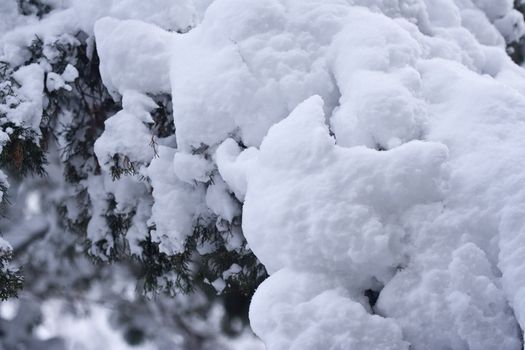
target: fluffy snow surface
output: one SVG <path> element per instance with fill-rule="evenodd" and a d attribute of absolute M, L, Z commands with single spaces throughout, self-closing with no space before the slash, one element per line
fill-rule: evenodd
<path fill-rule="evenodd" d="M 103 80 L 114 97 L 123 99 L 123 110 L 106 121 L 106 129 L 94 148 L 104 170 L 108 170 L 114 155 L 125 155 L 151 183 L 153 196 L 152 210 L 142 212 L 156 228 L 153 238 L 167 255 L 180 252 L 198 217 L 213 214 L 229 222 L 242 215 L 242 229 L 250 247 L 272 275 L 260 286 L 253 299 L 250 314 L 252 327 L 270 350 L 368 350 L 372 349 L 453 350 L 522 349 L 525 321 L 525 72 L 507 57 L 504 44 L 524 34 L 523 18 L 512 9 L 512 0 L 278 0 L 152 1 L 151 5 L 139 0 L 78 2 L 45 18 L 37 29 L 32 24 L 5 34 L 0 41 L 3 58 L 10 62 L 21 61 L 16 46 L 28 41 L 29 32 L 47 32 L 49 37 L 75 24 L 95 35 Z M 171 94 L 176 138 L 151 144 L 148 127 L 155 104 L 148 95 Z M 28 109 L 37 103 L 44 69 L 36 64 L 16 73 Z M 134 200 L 124 192 L 125 183 L 108 184 L 101 180 L 101 186 L 114 187 L 119 206 Z M 39 122 L 39 114 L 18 113 L 12 119 L 32 125 Z M 96 217 L 90 224 L 90 236 L 98 237 Z"/>
<path fill-rule="evenodd" d="M 349 6 L 346 2 L 272 2 L 251 6 L 239 1 L 236 7 L 223 0 L 224 12 L 246 13 L 235 21 L 243 31 L 228 27 L 230 37 L 244 58 L 246 75 L 256 79 L 251 97 L 261 104 L 261 94 L 278 92 L 278 99 L 268 98 L 262 109 L 289 111 L 300 99 L 309 98 L 294 108 L 290 115 L 267 130 L 266 125 L 257 123 L 259 133 L 267 132 L 260 145 L 245 117 L 253 121 L 253 114 L 227 112 L 246 144 L 259 148 L 242 151 L 229 139 L 217 149 L 218 169 L 239 199 L 244 198 L 243 229 L 251 248 L 272 274 L 254 296 L 250 315 L 254 329 L 271 349 L 409 349 L 522 349 L 519 325 L 525 325 L 522 314 L 525 301 L 522 233 L 524 225 L 522 187 L 525 178 L 521 166 L 525 151 L 521 135 L 524 127 L 523 72 L 506 58 L 489 21 L 511 16 L 509 2 L 423 2 L 379 2 L 367 9 Z M 243 109 L 250 109 L 249 97 L 234 101 Z M 365 296 L 365 290 L 378 293 L 377 305 Z M 479 33 L 471 22 L 473 15 L 483 20 Z M 224 101 L 229 93 L 223 89 L 215 92 Z M 269 25 L 254 25 L 267 15 Z M 187 140 L 189 135 L 182 130 L 178 140 Z M 194 135 L 205 143 L 210 135 Z M 192 35 L 205 30 L 206 20 Z M 462 27 L 462 14 L 471 25 Z M 190 88 L 185 94 L 192 96 L 199 92 Z M 248 78 L 242 80 L 245 88 L 251 88 Z M 219 116 L 207 105 L 211 118 Z M 186 113 L 182 122 L 194 114 Z M 235 78 L 223 85 L 235 84 Z"/>
<path fill-rule="evenodd" d="M 258 76 L 252 97 L 276 83 L 280 99 L 268 100 L 262 108 L 273 108 L 282 100 L 284 111 L 306 97 L 286 118 L 270 127 L 260 144 L 242 152 L 232 139 L 224 141 L 217 151 L 218 169 L 237 197 L 243 200 L 243 229 L 250 246 L 272 275 L 255 294 L 250 314 L 252 326 L 271 349 L 409 349 L 522 349 L 519 325 L 524 326 L 525 284 L 523 261 L 524 199 L 521 195 L 525 175 L 521 167 L 525 153 L 522 137 L 524 122 L 523 72 L 506 58 L 498 40 L 489 39 L 490 21 L 509 15 L 510 2 L 464 2 L 440 1 L 440 6 L 429 2 L 379 2 L 367 9 L 349 6 L 344 1 L 281 3 L 268 1 L 264 11 L 275 25 L 260 26 L 259 34 L 235 41 L 240 49 L 254 46 L 244 54 L 249 75 Z M 248 14 L 233 23 L 252 23 L 264 17 L 262 9 L 245 4 Z M 478 33 L 473 25 L 462 27 L 464 13 L 469 22 L 476 15 L 485 22 Z M 278 86 L 300 75 L 302 88 Z M 366 291 L 378 293 L 377 303 L 364 295 Z M 288 47 L 271 47 L 281 37 Z M 294 67 L 280 76 L 280 68 L 292 63 Z M 245 110 L 248 99 L 237 101 Z M 243 141 L 245 128 L 238 122 Z M 269 64 L 264 71 L 257 64 Z"/>

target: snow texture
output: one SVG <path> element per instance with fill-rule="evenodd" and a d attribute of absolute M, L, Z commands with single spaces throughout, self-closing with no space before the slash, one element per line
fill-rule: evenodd
<path fill-rule="evenodd" d="M 507 39 L 516 34 L 505 30 L 504 18 L 513 16 L 509 2 L 410 2 L 392 6 L 378 2 L 370 10 L 349 6 L 344 2 L 319 2 L 285 3 L 290 29 L 285 31 L 295 44 L 321 26 L 326 37 L 315 42 L 325 44 L 322 66 L 330 80 L 314 79 L 314 92 L 325 99 L 324 108 L 320 97 L 312 97 L 298 106 L 285 119 L 270 127 L 260 146 L 242 151 L 231 138 L 218 147 L 216 158 L 219 171 L 237 197 L 243 201 L 243 229 L 250 246 L 272 275 L 255 294 L 251 310 L 252 326 L 271 349 L 381 348 L 404 349 L 409 342 L 413 349 L 521 349 L 518 323 L 523 326 L 523 298 L 520 233 L 524 218 L 519 198 L 521 145 L 517 135 L 522 132 L 523 74 L 502 52 L 502 38 L 486 19 L 492 20 Z M 373 323 L 371 343 L 360 342 L 361 326 L 380 314 L 385 324 Z M 368 312 L 351 311 L 357 322 L 346 319 L 329 323 L 353 303 Z M 264 11 L 278 24 L 279 7 L 276 1 Z M 304 73 L 302 89 L 289 89 L 309 96 L 308 74 Z M 277 68 L 296 57 L 290 52 L 271 65 Z M 264 49 L 243 52 L 246 58 L 275 48 L 263 43 Z M 363 295 L 371 289 L 380 295 L 376 305 Z M 284 24 L 249 29 L 253 31 L 288 27 Z M 333 288 L 343 288 L 346 300 L 333 294 Z M 292 31 L 302 23 L 311 24 L 299 34 Z M 248 13 L 237 25 L 257 20 Z M 319 51 L 314 43 L 302 56 Z M 254 75 L 266 72 L 253 65 L 250 72 Z M 322 310 L 330 313 L 329 321 L 317 314 Z M 310 60 L 309 74 L 318 67 Z M 325 280 L 331 280 L 332 285 L 322 287 Z M 283 100 L 284 93 L 269 106 Z M 317 308 L 309 305 L 323 299 Z M 332 302 L 339 304 L 330 314 Z M 236 124 L 244 137 L 242 123 Z M 242 40 L 256 40 L 254 34 Z M 336 324 L 346 324 L 339 331 Z M 323 26 L 314 23 L 322 18 Z M 269 87 L 275 78 L 266 80 Z M 332 106 L 336 94 L 339 102 Z"/>
<path fill-rule="evenodd" d="M 108 237 L 103 221 L 108 192 L 113 195 L 120 213 L 139 207 L 129 238 L 131 250 L 136 254 L 147 224 L 162 253 L 178 254 L 200 218 L 214 216 L 230 223 L 239 218 L 249 246 L 271 274 L 253 297 L 250 313 L 251 326 L 270 350 L 381 349 L 444 350 L 522 349 L 525 320 L 525 98 L 525 72 L 505 54 L 505 43 L 519 39 L 525 32 L 524 20 L 512 8 L 512 0 L 155 0 L 147 3 L 139 0 L 71 0 L 71 5 L 39 21 L 8 29 L 23 19 L 12 17 L 14 1 L 0 4 L 0 32 L 0 59 L 15 65 L 25 62 L 28 53 L 23 50 L 37 34 L 47 43 L 78 26 L 95 38 L 103 81 L 115 99 L 122 99 L 122 110 L 107 120 L 94 149 L 105 176 L 90 178 L 90 197 L 94 199 L 87 237 L 94 241 Z M 15 123 L 37 128 L 41 118 L 42 90 L 66 89 L 78 74 L 72 67 L 52 76 L 44 65 L 33 63 L 14 73 L 22 100 L 6 115 Z M 154 140 L 150 128 L 156 104 L 151 95 L 171 94 L 176 137 Z M 116 156 L 134 167 L 136 178 L 111 182 L 107 176 Z M 221 291 L 227 277 L 210 282 Z M 147 185 L 136 179 L 146 176 Z"/>
<path fill-rule="evenodd" d="M 159 93 L 169 91 L 169 65 L 171 34 L 154 25 L 145 23 L 141 21 L 131 20 L 120 21 L 116 19 L 107 17 L 95 22 L 95 36 L 97 40 L 97 48 L 101 61 L 100 70 L 103 81 L 110 92 L 123 94 L 125 90 L 131 90 L 141 92 Z M 147 76 L 143 72 L 148 72 Z"/>
<path fill-rule="evenodd" d="M 153 196 L 155 200 L 152 209 L 151 223 L 155 225 L 155 231 L 152 233 L 153 241 L 160 243 L 160 251 L 171 255 L 182 251 L 185 238 L 192 233 L 192 229 L 194 221 L 201 212 L 205 212 L 205 192 L 202 186 L 196 187 L 184 182 L 176 176 L 172 166 L 174 157 L 174 150 L 164 146 L 160 146 L 158 157 L 153 160 L 147 170 L 146 174 L 150 176 L 153 189 Z"/>
<path fill-rule="evenodd" d="M 125 91 L 123 98 L 123 109 L 115 115 L 105 121 L 105 130 L 101 137 L 95 142 L 95 152 L 102 167 L 108 168 L 108 166 L 115 155 L 124 155 L 127 157 L 124 166 L 135 166 L 134 163 L 149 163 L 153 158 L 155 154 L 155 150 L 151 145 L 152 137 L 146 124 L 153 121 L 149 112 L 157 107 L 154 101 L 147 96 L 133 91 Z"/>

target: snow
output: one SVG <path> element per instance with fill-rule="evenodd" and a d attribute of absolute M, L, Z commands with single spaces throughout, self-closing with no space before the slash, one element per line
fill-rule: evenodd
<path fill-rule="evenodd" d="M 344 286 L 336 284 L 329 276 L 298 272 L 287 269 L 283 269 L 273 275 L 260 286 L 250 308 L 251 325 L 255 332 L 264 339 L 267 349 L 288 349 L 292 350 L 309 349 L 332 349 L 336 350 L 351 349 L 376 349 L 381 350 L 408 349 L 409 344 L 403 340 L 402 332 L 395 322 L 367 312 L 361 304 L 355 302 Z"/>
<path fill-rule="evenodd" d="M 67 85 L 64 80 L 61 76 L 53 72 L 52 72 L 47 75 L 46 80 L 46 89 L 51 92 L 63 89 L 70 91 L 72 90 L 71 86 Z"/>
<path fill-rule="evenodd" d="M 152 215 L 150 219 L 150 224 L 156 226 L 152 236 L 154 242 L 159 242 L 160 251 L 172 255 L 182 251 L 185 238 L 191 234 L 194 220 L 197 219 L 198 215 L 206 212 L 203 206 L 205 195 L 203 187 L 198 185 L 193 186 L 180 180 L 176 177 L 172 167 L 174 155 L 174 150 L 164 146 L 159 146 L 158 157 L 153 160 L 145 172 L 151 179 L 151 184 L 153 188 L 153 196 L 155 200 L 152 209 Z"/>
<path fill-rule="evenodd" d="M 214 288 L 215 289 L 217 294 L 220 295 L 224 289 L 225 289 L 226 285 L 225 281 L 221 278 L 219 278 L 212 282 L 211 283 L 211 284 Z"/>
<path fill-rule="evenodd" d="M 336 23 L 318 23 L 323 32 L 309 32 L 303 29 L 311 25 L 309 18 L 302 18 L 302 22 L 294 22 L 295 18 L 286 15 L 284 6 L 275 0 L 267 0 L 254 3 L 243 1 L 226 2 L 217 0 L 210 6 L 201 25 L 174 42 L 174 54 L 171 67 L 173 104 L 178 144 L 185 151 L 203 144 L 215 146 L 238 130 L 246 146 L 258 146 L 271 125 L 283 118 L 300 102 L 315 93 L 322 95 L 329 99 L 329 92 L 335 90 L 318 51 L 328 43 L 321 42 L 329 35 L 323 33 Z M 329 6 L 321 6 L 314 10 L 322 16 L 340 16 Z M 296 10 L 308 12 L 307 8 L 300 8 Z M 228 27 L 222 23 L 232 23 Z"/>
<path fill-rule="evenodd" d="M 522 37 L 525 32 L 525 26 L 523 22 L 523 16 L 519 11 L 513 10 L 507 14 L 503 17 L 493 22 L 498 29 L 504 35 L 506 42 L 517 42 Z"/>
<path fill-rule="evenodd" d="M 147 24 L 141 21 L 131 20 L 120 21 L 116 19 L 105 17 L 96 22 L 94 30 L 97 41 L 97 49 L 101 61 L 100 70 L 103 81 L 110 92 L 123 94 L 125 90 L 132 90 L 140 92 L 160 93 L 169 91 L 169 81 L 168 77 L 171 35 L 162 29 L 151 24 Z M 148 72 L 147 79 L 144 79 L 144 72 Z"/>
<path fill-rule="evenodd" d="M 68 64 L 61 75 L 65 82 L 69 83 L 73 82 L 79 77 L 79 73 L 78 71 L 73 65 L 69 64 Z"/>
<path fill-rule="evenodd" d="M 94 147 L 100 165 L 108 170 L 112 164 L 115 155 L 122 155 L 128 158 L 120 165 L 125 168 L 139 164 L 149 164 L 155 155 L 155 150 L 152 144 L 152 137 L 146 124 L 152 121 L 150 111 L 157 107 L 153 100 L 147 96 L 133 91 L 125 91 L 123 98 L 123 109 L 115 115 L 109 118 L 105 122 L 105 128 L 104 132 L 97 140 Z"/>
<path fill-rule="evenodd" d="M 223 273 L 223 279 L 227 279 L 233 275 L 240 273 L 242 270 L 241 266 L 240 266 L 237 264 L 232 264 L 230 268 Z"/>
<path fill-rule="evenodd" d="M 232 223 L 242 216 L 242 229 L 249 246 L 270 274 L 253 297 L 250 313 L 251 325 L 270 350 L 373 349 L 520 349 L 525 321 L 525 174 L 522 168 L 525 161 L 525 72 L 511 62 L 504 51 L 505 43 L 518 40 L 525 32 L 523 17 L 512 9 L 512 0 L 221 0 L 181 1 L 155 0 L 148 4 L 135 0 L 78 2 L 42 20 L 11 31 L 0 23 L 1 58 L 14 64 L 24 62 L 28 53 L 21 48 L 39 33 L 47 44 L 77 25 L 95 36 L 103 82 L 115 99 L 122 99 L 122 110 L 105 121 L 105 129 L 94 148 L 104 175 L 89 178 L 93 217 L 88 227 L 88 238 L 95 241 L 109 237 L 103 215 L 107 208 L 107 193 L 114 195 L 119 213 L 139 208 L 128 236 L 133 254 L 140 254 L 139 242 L 149 228 L 162 253 L 177 255 L 202 216 Z M 20 86 L 21 105 L 10 111 L 9 120 L 37 129 L 40 122 L 45 73 L 47 90 L 66 89 L 79 75 L 71 65 L 62 73 L 53 73 L 38 62 L 18 69 L 13 76 Z M 150 96 L 171 93 L 176 136 L 155 141 L 150 126 L 156 104 Z M 108 176 L 117 154 L 136 167 L 136 177 L 110 182 Z M 225 287 L 228 274 L 211 283 L 220 292 Z M 8 14 L 13 12 L 13 2 L 0 5 Z M 377 293 L 377 304 L 366 294 Z"/>
<path fill-rule="evenodd" d="M 255 148 L 249 148 L 241 153 L 241 149 L 233 139 L 226 139 L 217 149 L 214 156 L 220 174 L 231 190 L 240 201 L 244 201 L 247 185 L 247 177 L 246 173 L 251 166 L 250 164 L 254 162 L 257 156 L 258 152 Z"/>
<path fill-rule="evenodd" d="M 319 349 L 330 347 L 332 339 L 342 339 L 333 346 L 350 347 L 345 341 L 360 339 L 348 327 L 341 331 L 317 314 L 337 297 L 322 298 L 333 286 L 316 289 L 324 278 L 349 293 L 346 302 L 382 316 L 384 321 L 403 331 L 402 339 L 409 342 L 414 349 L 454 349 L 519 348 L 518 326 L 510 305 L 523 326 L 521 275 L 523 270 L 519 236 L 514 236 L 522 226 L 518 192 L 522 151 L 517 135 L 523 133 L 519 116 L 523 103 L 522 73 L 498 50 L 484 46 L 476 39 L 499 46 L 503 42 L 488 31 L 472 24 L 462 29 L 460 16 L 484 16 L 501 22 L 508 11 L 508 3 L 477 3 L 486 13 L 477 12 L 473 6 L 460 7 L 448 1 L 448 7 L 433 11 L 425 27 L 360 9 L 347 9 L 347 26 L 340 26 L 324 56 L 340 95 L 340 104 L 334 108 L 323 106 L 321 97 L 313 97 L 302 103 L 286 118 L 271 127 L 259 147 L 242 150 L 233 139 L 227 139 L 218 148 L 215 157 L 220 174 L 239 199 L 243 201 L 243 231 L 252 249 L 271 274 L 254 296 L 251 311 L 252 326 L 270 349 L 294 348 Z M 377 306 L 371 309 L 363 295 L 368 288 L 380 292 Z M 373 334 L 389 336 L 393 348 L 404 348 L 393 332 L 378 330 Z M 286 300 L 295 293 L 300 294 L 312 290 L 313 295 L 294 303 Z M 316 298 L 323 299 L 323 304 L 306 311 L 300 309 Z M 380 339 L 374 345 L 354 343 L 352 349 L 381 348 Z M 353 315 L 363 323 L 372 315 L 353 311 Z M 303 274 L 314 280 L 306 287 L 300 283 Z M 431 29 L 432 35 L 422 35 L 422 29 Z M 501 193 L 514 193 L 513 200 Z M 335 90 L 318 88 L 319 93 Z M 311 326 L 305 319 L 317 320 Z M 504 275 L 500 281 L 498 267 Z M 500 24 L 497 29 L 508 33 Z"/>
<path fill-rule="evenodd" d="M 167 30 L 173 31 L 182 30 L 186 30 L 196 25 L 204 10 L 209 0 L 181 0 L 177 1 L 165 0 L 151 0 L 146 2 L 139 0 L 91 0 L 87 2 L 83 0 L 73 0 L 73 8 L 78 15 L 82 27 L 85 31 L 90 32 L 96 20 L 105 16 L 109 16 L 118 19 L 125 20 L 129 19 L 153 24 Z"/>
<path fill-rule="evenodd" d="M 58 74 L 54 72 L 48 72 L 46 79 L 46 89 L 51 92 L 59 90 L 64 89 L 68 91 L 72 91 L 72 87 L 66 83 L 71 83 L 75 81 L 79 77 L 79 73 L 75 67 L 70 64 L 68 64 L 62 73 Z"/>
<path fill-rule="evenodd" d="M 18 15 L 18 8 L 16 0 L 5 0 L 0 3 L 0 35 L 1 35 L 18 25 L 23 25 L 25 21 L 22 17 Z"/>
<path fill-rule="evenodd" d="M 472 0 L 474 4 L 482 10 L 486 14 L 488 18 L 492 20 L 503 17 L 512 10 L 513 4 L 513 0 Z"/>
<path fill-rule="evenodd" d="M 228 189 L 228 187 L 221 177 L 215 177 L 212 184 L 207 188 L 206 197 L 206 204 L 209 209 L 218 216 L 226 220 L 231 223 L 235 217 L 239 216 L 241 213 L 240 207 L 238 203 L 232 196 Z"/>
<path fill-rule="evenodd" d="M 15 125 L 28 127 L 35 130 L 39 130 L 40 123 L 42 116 L 43 101 L 44 81 L 44 70 L 37 64 L 30 64 L 32 65 L 25 66 L 16 71 L 13 75 L 13 77 L 20 86 L 18 92 L 22 101 L 16 108 L 9 110 L 8 117 Z"/>
<path fill-rule="evenodd" d="M 288 118 L 271 128 L 260 149 L 257 162 L 248 173 L 248 184 L 243 210 L 243 231 L 252 249 L 271 274 L 285 267 L 299 268 L 328 273 L 345 270 L 358 283 L 369 284 L 368 279 L 387 280 L 397 265 L 402 262 L 401 241 L 405 235 L 402 228 L 387 218 L 394 212 L 401 212 L 416 204 L 437 201 L 442 198 L 442 184 L 445 173 L 443 165 L 447 157 L 447 150 L 439 144 L 417 142 L 404 145 L 390 152 L 379 152 L 362 147 L 344 148 L 337 146 L 326 128 L 321 98 L 313 97 L 297 107 Z"/>
<path fill-rule="evenodd" d="M 201 155 L 197 154 L 190 154 L 181 152 L 175 154 L 173 161 L 173 168 L 176 175 L 180 180 L 192 184 L 196 181 L 202 182 L 206 182 L 210 180 L 210 175 L 213 169 L 213 165 Z"/>
<path fill-rule="evenodd" d="M 495 27 L 491 25 L 488 19 L 484 13 L 472 8 L 468 8 L 461 11 L 461 20 L 462 26 L 469 30 L 476 38 L 479 42 L 485 45 L 503 45 L 503 41 L 501 35 Z"/>

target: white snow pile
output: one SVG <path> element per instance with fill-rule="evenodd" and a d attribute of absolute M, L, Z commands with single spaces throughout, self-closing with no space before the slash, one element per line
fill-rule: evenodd
<path fill-rule="evenodd" d="M 525 321 L 525 72 L 506 56 L 505 43 L 524 35 L 523 17 L 512 8 L 512 0 L 276 0 L 154 1 L 150 4 L 138 0 L 79 2 L 47 18 L 49 35 L 76 22 L 95 34 L 104 82 L 114 97 L 123 99 L 123 110 L 106 121 L 106 129 L 94 148 L 105 172 L 114 154 L 125 154 L 151 182 L 153 197 L 152 209 L 141 211 L 157 229 L 153 236 L 165 254 L 179 253 L 197 218 L 211 213 L 229 222 L 242 215 L 242 229 L 250 247 L 272 275 L 257 289 L 250 311 L 251 326 L 271 350 L 367 350 L 522 349 Z M 150 123 L 154 94 L 171 94 L 176 137 L 152 145 L 146 124 Z M 25 40 L 25 31 L 16 31 L 1 38 L 4 56 L 15 60 L 15 43 Z M 119 206 L 135 200 L 125 192 L 132 182 L 107 183 L 101 180 L 98 187 L 113 187 Z M 39 102 L 29 89 L 42 90 L 21 71 L 20 82 L 27 91 L 28 101 Z M 97 224 L 92 220 L 90 234 L 97 236 Z M 41 74 L 34 66 L 31 77 Z"/>
<path fill-rule="evenodd" d="M 504 22 L 516 18 L 509 1 L 424 1 L 360 2 L 369 8 L 353 6 L 344 1 L 263 1 L 253 5 L 243 1 L 218 1 L 211 6 L 201 26 L 185 37 L 183 54 L 175 56 L 171 74 L 179 147 L 219 141 L 230 133 L 252 148 L 242 151 L 233 139 L 226 139 L 215 153 L 219 172 L 237 198 L 243 201 L 243 231 L 252 249 L 271 274 L 254 296 L 250 314 L 253 330 L 273 349 L 522 349 L 520 326 L 525 327 L 525 270 L 523 266 L 524 196 L 525 172 L 520 169 L 525 153 L 521 135 L 525 130 L 524 73 L 505 56 L 500 33 Z M 183 71 L 193 64 L 188 57 L 197 57 L 202 70 Z M 521 35 L 523 25 L 520 19 L 515 26 L 521 33 L 503 32 L 503 36 Z M 209 78 L 201 73 L 217 66 Z M 202 45 L 214 39 L 204 55 Z M 201 132 L 220 122 L 220 126 L 207 133 Z M 233 23 L 221 31 L 220 22 Z M 223 48 L 216 48 L 223 34 Z"/>

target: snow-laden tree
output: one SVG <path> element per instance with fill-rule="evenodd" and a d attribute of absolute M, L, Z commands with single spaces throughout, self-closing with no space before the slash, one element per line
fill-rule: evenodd
<path fill-rule="evenodd" d="M 41 308 L 47 300 L 61 299 L 77 315 L 76 309 L 94 304 L 110 309 L 112 322 L 130 344 L 148 341 L 161 348 L 202 349 L 229 349 L 223 334 L 236 335 L 242 332 L 247 314 L 246 306 L 255 287 L 265 276 L 265 271 L 247 247 L 240 231 L 238 218 L 223 221 L 213 214 L 196 218 L 182 250 L 172 254 L 160 251 L 158 242 L 151 240 L 156 224 L 150 221 L 153 200 L 151 178 L 143 173 L 142 164 L 131 161 L 126 153 L 114 153 L 109 171 L 102 170 L 95 153 L 95 143 L 104 131 L 111 132 L 110 124 L 105 128 L 103 122 L 123 108 L 121 96 L 111 96 L 101 80 L 99 58 L 92 25 L 100 17 L 110 14 L 133 17 L 139 3 L 98 3 L 47 1 L 7 1 L 0 4 L 1 25 L 0 30 L 2 89 L 0 110 L 2 137 L 1 167 L 3 171 L 1 191 L 9 196 L 1 212 L 6 218 L 0 224 L 2 232 L 9 243 L 1 241 L 0 297 L 4 299 L 17 294 L 25 277 L 17 317 L 0 322 L 0 346 L 10 349 L 16 346 L 39 349 L 48 346 L 54 349 L 60 341 L 54 339 L 47 345 L 37 339 L 35 332 L 43 317 Z M 147 146 L 155 153 L 159 143 L 172 141 L 175 129 L 169 94 L 158 92 L 142 99 L 155 101 L 155 110 L 143 126 L 148 133 Z M 183 31 L 194 23 L 196 14 L 175 3 L 175 8 L 162 18 L 167 29 Z M 145 9 L 153 21 L 166 5 L 161 2 Z M 224 294 L 218 298 L 211 282 Z M 15 264 L 8 264 L 14 252 Z"/>
<path fill-rule="evenodd" d="M 25 276 L 24 307 L 12 321 L 1 324 L 7 345 L 44 346 L 32 331 L 40 301 L 52 298 L 90 300 L 113 307 L 112 320 L 131 344 L 153 338 L 161 348 L 224 348 L 220 326 L 202 320 L 225 310 L 223 327 L 233 333 L 243 331 L 235 317 L 243 312 L 243 303 L 261 282 L 250 305 L 250 325 L 270 350 L 302 349 L 522 349 L 525 323 L 524 221 L 525 101 L 525 72 L 512 62 L 505 49 L 517 60 L 525 23 L 511 0 L 74 0 L 6 0 L 0 3 L 0 62 L 1 192 L 13 198 L 4 208 L 2 230 L 8 242 L 0 241 L 0 298 L 15 294 Z M 185 340 L 177 345 L 170 332 Z"/>

